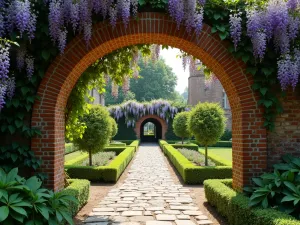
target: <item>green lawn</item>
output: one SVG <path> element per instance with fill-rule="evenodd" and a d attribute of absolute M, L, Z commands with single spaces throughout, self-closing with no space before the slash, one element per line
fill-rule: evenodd
<path fill-rule="evenodd" d="M 84 153 L 80 151 L 78 151 L 65 155 L 65 161 L 67 161 L 75 158 L 83 154 L 84 154 Z"/>
<path fill-rule="evenodd" d="M 210 154 L 211 153 L 231 162 L 232 162 L 232 148 L 227 148 L 213 147 L 209 147 L 208 150 L 208 157 Z M 205 152 L 204 148 L 200 147 L 202 148 L 199 148 L 199 150 L 201 153 L 205 153 Z"/>

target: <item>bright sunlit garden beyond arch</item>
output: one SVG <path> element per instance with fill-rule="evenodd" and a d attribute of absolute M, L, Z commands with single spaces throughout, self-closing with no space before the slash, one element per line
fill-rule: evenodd
<path fill-rule="evenodd" d="M 300 106 L 299 82 L 300 66 L 300 0 L 246 0 L 161 0 L 0 0 L 0 224 L 7 225 L 79 224 L 186 225 L 208 224 L 295 225 L 300 224 L 300 154 L 299 150 Z"/>

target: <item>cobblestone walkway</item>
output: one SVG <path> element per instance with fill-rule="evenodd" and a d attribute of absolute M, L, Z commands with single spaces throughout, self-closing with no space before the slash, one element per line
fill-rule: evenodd
<path fill-rule="evenodd" d="M 189 189 L 174 183 L 169 172 L 162 153 L 158 146 L 154 145 L 147 145 L 145 146 L 140 146 L 135 159 L 129 171 L 126 179 L 124 183 L 119 185 L 117 189 L 112 189 L 108 194 L 93 211 L 85 221 L 86 225 L 176 225 L 182 225 L 213 224 L 198 208 L 194 203 L 189 194 Z"/>

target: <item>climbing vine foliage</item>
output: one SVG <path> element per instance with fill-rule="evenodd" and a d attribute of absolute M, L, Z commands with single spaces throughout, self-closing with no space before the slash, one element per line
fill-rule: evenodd
<path fill-rule="evenodd" d="M 210 25 L 212 33 L 217 33 L 222 40 L 228 40 L 231 44 L 229 50 L 236 58 L 241 59 L 247 64 L 247 72 L 254 76 L 254 83 L 253 87 L 260 95 L 259 104 L 265 108 L 265 126 L 269 129 L 273 128 L 275 115 L 282 111 L 278 98 L 278 93 L 274 91 L 274 85 L 280 85 L 283 92 L 290 87 L 294 89 L 298 82 L 300 68 L 299 33 L 299 0 L 245 0 L 188 0 L 104 0 L 0 0 L 0 125 L 0 134 L 9 144 L 13 134 L 28 139 L 39 133 L 28 124 L 34 102 L 37 98 L 36 93 L 40 82 L 50 64 L 57 55 L 63 54 L 67 43 L 75 36 L 79 34 L 83 37 L 88 48 L 93 30 L 92 25 L 100 21 L 107 20 L 114 28 L 118 22 L 127 27 L 131 16 L 138 20 L 138 12 L 147 11 L 156 11 L 168 13 L 175 20 L 179 27 L 184 26 L 189 33 L 198 37 L 201 33 L 203 23 Z M 19 44 L 19 46 L 13 45 L 2 39 L 10 40 Z M 128 89 L 128 85 L 124 85 L 124 90 Z M 6 148 L 12 149 L 13 145 Z"/>

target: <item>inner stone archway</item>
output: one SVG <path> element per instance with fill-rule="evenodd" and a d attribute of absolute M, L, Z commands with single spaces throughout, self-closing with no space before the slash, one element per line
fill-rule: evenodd
<path fill-rule="evenodd" d="M 211 69 L 221 82 L 227 94 L 232 107 L 233 127 L 233 186 L 238 189 L 249 183 L 251 177 L 256 176 L 264 171 L 267 165 L 266 131 L 263 125 L 263 109 L 257 106 L 258 96 L 251 88 L 253 81 L 253 76 L 246 73 L 246 65 L 241 61 L 236 60 L 228 51 L 226 43 L 222 42 L 216 34 L 212 34 L 210 26 L 204 25 L 200 38 L 188 33 L 183 26 L 177 30 L 177 24 L 167 15 L 160 13 L 141 13 L 138 20 L 132 18 L 126 29 L 120 20 L 114 29 L 106 22 L 99 23 L 94 27 L 91 41 L 88 50 L 82 35 L 78 36 L 69 43 L 63 55 L 58 56 L 49 67 L 40 85 L 38 92 L 40 99 L 35 101 L 32 117 L 32 127 L 40 129 L 42 135 L 32 139 L 32 148 L 37 156 L 44 160 L 40 171 L 47 173 L 49 178 L 45 182 L 51 189 L 58 190 L 63 189 L 64 157 L 65 127 L 64 114 L 67 101 L 72 89 L 83 72 L 98 59 L 113 51 L 126 46 L 140 44 L 156 44 L 167 45 L 178 48 L 198 58 Z"/>
<path fill-rule="evenodd" d="M 146 120 L 141 124 L 140 131 L 140 138 L 141 142 L 158 142 L 159 139 L 162 139 L 162 126 L 158 120 L 151 118 L 150 118 Z M 149 125 L 153 125 L 153 133 L 151 133 L 145 134 L 145 126 L 149 124 Z"/>
<path fill-rule="evenodd" d="M 160 139 L 164 139 L 165 141 L 165 137 L 168 127 L 168 126 L 165 120 L 162 119 L 156 115 L 148 115 L 141 118 L 136 122 L 135 127 L 135 132 L 138 139 L 141 139 L 141 141 L 151 142 L 150 138 L 148 139 L 143 136 L 143 130 L 144 126 L 147 122 L 151 122 L 155 124 L 156 126 L 156 136 L 154 142 L 159 140 Z"/>

